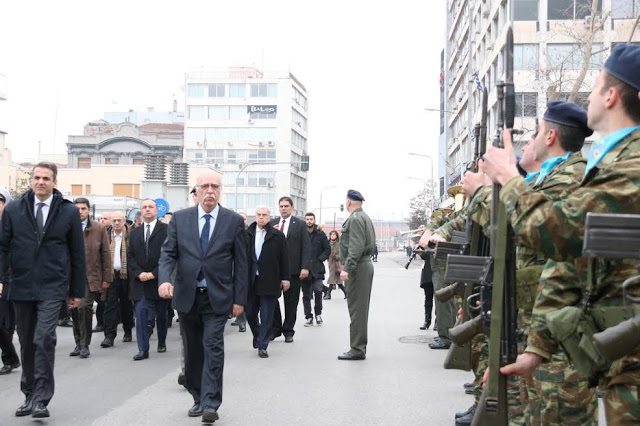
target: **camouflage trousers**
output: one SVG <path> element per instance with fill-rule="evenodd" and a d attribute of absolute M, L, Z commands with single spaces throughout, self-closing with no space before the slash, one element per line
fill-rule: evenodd
<path fill-rule="evenodd" d="M 640 425 L 640 385 L 636 384 L 617 384 L 609 385 L 604 391 L 604 397 L 603 401 L 605 410 L 606 420 L 609 425 L 623 426 L 630 425 Z"/>
<path fill-rule="evenodd" d="M 488 366 L 489 354 L 489 344 L 487 336 L 483 334 L 478 334 L 471 340 L 472 362 L 472 367 L 474 374 L 473 390 L 474 394 L 475 402 L 477 404 L 481 396 L 483 385 L 483 376 Z"/>
<path fill-rule="evenodd" d="M 587 379 L 579 374 L 575 368 L 568 360 L 564 352 L 557 352 L 549 362 L 541 364 L 534 373 L 532 379 L 525 380 L 526 386 L 524 391 L 527 395 L 530 404 L 527 410 L 527 424 L 534 425 L 598 425 L 598 405 L 596 389 L 589 387 Z"/>

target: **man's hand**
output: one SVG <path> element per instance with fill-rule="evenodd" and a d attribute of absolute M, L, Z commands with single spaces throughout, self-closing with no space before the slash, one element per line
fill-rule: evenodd
<path fill-rule="evenodd" d="M 244 305 L 234 304 L 232 310 L 232 316 L 237 318 L 239 316 L 244 312 Z"/>
<path fill-rule="evenodd" d="M 306 279 L 309 275 L 309 270 L 307 269 L 301 269 L 299 278 L 302 279 Z"/>
<path fill-rule="evenodd" d="M 343 270 L 340 274 L 340 280 L 343 281 L 347 281 L 349 280 L 349 276 L 348 272 Z"/>
<path fill-rule="evenodd" d="M 427 230 L 424 230 L 424 232 L 421 237 L 418 243 L 418 246 L 425 247 L 427 247 L 429 240 L 432 235 L 432 232 Z"/>
<path fill-rule="evenodd" d="M 539 355 L 534 353 L 529 352 L 525 352 L 518 356 L 515 363 L 504 366 L 500 370 L 501 373 L 508 376 L 514 375 L 527 377 L 532 375 L 532 374 L 541 363 L 543 358 Z"/>
<path fill-rule="evenodd" d="M 146 282 L 148 280 L 146 272 L 141 272 L 138 277 L 138 279 L 142 282 Z"/>
<path fill-rule="evenodd" d="M 440 235 L 436 233 L 437 234 L 431 234 L 433 235 L 429 238 L 429 242 L 434 243 L 442 242 L 446 242 L 446 239 Z"/>
<path fill-rule="evenodd" d="M 79 307 L 82 299 L 77 297 L 75 298 L 69 298 L 68 301 L 68 308 L 71 309 L 75 309 Z"/>
<path fill-rule="evenodd" d="M 102 282 L 102 289 L 108 289 L 110 287 L 110 283 L 108 282 Z"/>
<path fill-rule="evenodd" d="M 467 171 L 461 181 L 462 191 L 467 197 L 472 197 L 479 188 L 486 185 L 484 169 L 484 163 L 481 159 L 478 163 L 478 172 L 476 173 L 469 171 Z"/>
<path fill-rule="evenodd" d="M 512 178 L 519 175 L 517 168 L 515 152 L 512 145 L 512 138 L 509 130 L 504 130 L 502 134 L 504 145 L 504 149 L 498 148 L 491 146 L 483 156 L 484 166 L 484 170 L 493 182 L 503 185 Z"/>
<path fill-rule="evenodd" d="M 285 292 L 289 290 L 290 286 L 290 282 L 288 281 L 281 281 L 281 289 Z"/>
<path fill-rule="evenodd" d="M 3 285 L 4 284 L 0 283 L 0 298 L 2 298 Z"/>
<path fill-rule="evenodd" d="M 170 282 L 166 282 L 161 284 L 158 288 L 158 292 L 160 297 L 166 299 L 170 299 L 173 297 L 173 293 L 174 287 Z"/>

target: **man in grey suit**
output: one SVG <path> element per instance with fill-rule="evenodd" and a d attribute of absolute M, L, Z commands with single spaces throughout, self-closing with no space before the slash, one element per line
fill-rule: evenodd
<path fill-rule="evenodd" d="M 159 265 L 159 296 L 174 299 L 174 307 L 178 312 L 185 354 L 186 387 L 195 400 L 188 414 L 191 418 L 201 416 L 204 423 L 211 423 L 219 418 L 217 411 L 222 402 L 222 388 L 224 357 L 224 327 L 229 314 L 237 316 L 243 313 L 248 291 L 248 267 L 244 223 L 242 217 L 218 204 L 222 188 L 221 175 L 208 171 L 197 178 L 197 196 L 199 205 L 175 212 L 169 226 L 167 237 L 163 245 Z M 170 278 L 174 268 L 178 267 L 175 282 Z"/>

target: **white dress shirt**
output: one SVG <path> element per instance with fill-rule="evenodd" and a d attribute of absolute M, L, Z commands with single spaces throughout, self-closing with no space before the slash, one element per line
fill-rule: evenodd
<path fill-rule="evenodd" d="M 121 260 L 121 249 L 123 233 L 117 234 L 112 232 L 112 238 L 114 239 L 115 243 L 113 263 L 113 270 L 120 271 L 122 265 Z"/>
<path fill-rule="evenodd" d="M 43 228 L 46 224 L 48 216 L 53 197 L 53 193 L 48 199 L 44 201 L 40 201 L 37 197 L 34 196 L 34 218 L 36 217 L 38 208 L 38 204 L 42 202 L 45 204 L 42 208 L 43 220 Z"/>
<path fill-rule="evenodd" d="M 153 233 L 154 229 L 157 222 L 157 219 L 154 219 L 153 221 L 147 224 L 146 222 L 143 222 L 144 231 L 143 234 L 143 239 L 145 242 L 146 243 L 147 242 L 146 239 L 147 225 L 150 225 L 149 232 L 149 238 Z"/>
<path fill-rule="evenodd" d="M 215 227 L 216 221 L 219 211 L 219 205 L 215 205 L 217 206 L 208 214 L 212 217 L 209 220 L 209 227 L 210 225 L 209 234 L 209 241 L 211 238 L 211 236 Z M 201 206 L 202 205 L 198 204 L 198 224 L 199 230 L 198 235 L 201 234 L 206 222 L 205 215 L 207 214 Z M 206 277 L 204 278 L 198 283 L 198 287 L 207 287 Z"/>
<path fill-rule="evenodd" d="M 256 259 L 259 260 L 264 242 L 265 237 L 266 233 L 266 229 L 256 226 L 255 245 L 255 249 Z M 259 272 L 256 268 L 256 275 L 259 275 Z"/>
<path fill-rule="evenodd" d="M 276 229 L 280 230 L 282 223 L 283 219 L 285 221 L 285 225 L 283 230 L 282 231 L 285 236 L 288 236 L 288 231 L 290 223 L 292 216 L 290 216 L 286 219 L 280 218 L 278 224 L 276 225 Z"/>

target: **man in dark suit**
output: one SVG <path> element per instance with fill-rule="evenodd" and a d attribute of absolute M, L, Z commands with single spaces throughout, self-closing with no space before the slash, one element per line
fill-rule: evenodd
<path fill-rule="evenodd" d="M 270 208 L 263 206 L 257 206 L 255 212 L 256 221 L 247 230 L 249 245 L 249 274 L 250 287 L 247 308 L 247 319 L 253 335 L 253 346 L 258 349 L 258 353 L 261 358 L 268 358 L 267 348 L 269 341 L 269 335 L 275 308 L 282 291 L 287 292 L 290 286 L 287 244 L 284 235 L 270 224 Z M 258 322 L 258 311 L 260 315 L 260 322 Z"/>
<path fill-rule="evenodd" d="M 174 298 L 174 306 L 178 312 L 185 353 L 185 366 L 186 386 L 195 401 L 188 413 L 190 417 L 202 416 L 202 422 L 212 422 L 218 419 L 217 411 L 222 402 L 222 388 L 224 357 L 224 344 L 223 331 L 230 312 L 236 317 L 244 311 L 248 290 L 247 246 L 242 216 L 218 205 L 222 187 L 221 175 L 209 171 L 199 176 L 197 182 L 198 206 L 176 211 L 169 225 L 168 236 L 162 248 L 159 272 L 159 293 L 162 298 Z M 172 282 L 171 275 L 177 265 L 176 282 Z"/>
<path fill-rule="evenodd" d="M 140 209 L 143 221 L 141 225 L 133 230 L 130 235 L 129 246 L 127 253 L 129 274 L 132 279 L 132 297 L 135 303 L 136 338 L 139 352 L 132 358 L 137 361 L 149 358 L 149 340 L 153 329 L 152 324 L 157 316 L 158 349 L 160 353 L 166 352 L 167 318 L 167 300 L 159 296 L 158 289 L 158 267 L 162 245 L 166 238 L 168 226 L 157 220 L 158 209 L 155 201 L 151 199 L 144 199 L 141 204 Z"/>
<path fill-rule="evenodd" d="M 305 222 L 293 216 L 293 202 L 290 197 L 284 196 L 279 201 L 280 218 L 272 220 L 271 224 L 285 235 L 287 240 L 289 263 L 290 289 L 284 293 L 284 307 L 285 315 L 283 323 L 280 305 L 276 304 L 273 323 L 272 334 L 273 338 L 284 335 L 286 344 L 293 342 L 293 338 L 301 287 L 301 281 L 309 276 L 309 270 L 311 265 L 310 252 L 311 243 Z"/>
<path fill-rule="evenodd" d="M 78 210 L 71 201 L 65 200 L 60 192 L 55 189 L 57 173 L 57 167 L 54 163 L 40 162 L 34 166 L 30 189 L 20 199 L 9 204 L 4 211 L 1 223 L 0 244 L 0 272 L 11 268 L 11 292 L 8 297 L 14 302 L 17 327 L 21 349 L 22 367 L 21 389 L 26 397 L 24 404 L 17 409 L 16 416 L 31 415 L 36 418 L 50 417 L 47 406 L 54 394 L 54 382 L 53 371 L 55 354 L 57 321 L 61 306 L 66 298 L 70 308 L 78 307 L 86 289 L 85 257 L 82 227 Z"/>

